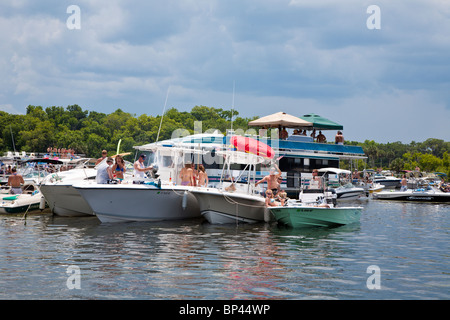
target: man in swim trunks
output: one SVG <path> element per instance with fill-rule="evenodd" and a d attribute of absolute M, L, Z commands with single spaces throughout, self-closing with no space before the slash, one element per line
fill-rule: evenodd
<path fill-rule="evenodd" d="M 22 176 L 19 173 L 18 175 L 15 167 L 13 167 L 12 170 L 12 174 L 8 179 L 7 185 L 12 187 L 11 188 L 10 193 L 13 194 L 22 194 L 22 190 L 21 185 L 25 184 L 24 183 L 24 180 Z"/>
<path fill-rule="evenodd" d="M 270 173 L 270 174 L 266 176 L 255 184 L 255 186 L 263 182 L 267 182 L 268 187 L 267 188 L 272 190 L 274 196 L 278 192 L 279 188 L 278 176 L 279 177 L 281 177 L 282 172 L 276 164 L 273 164 L 275 168 L 271 168 Z"/>

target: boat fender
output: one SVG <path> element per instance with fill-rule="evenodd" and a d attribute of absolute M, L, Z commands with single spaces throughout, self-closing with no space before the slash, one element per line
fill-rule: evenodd
<path fill-rule="evenodd" d="M 45 198 L 43 197 L 41 197 L 39 207 L 40 210 L 44 210 L 45 208 Z"/>
<path fill-rule="evenodd" d="M 187 206 L 187 201 L 188 193 L 186 190 L 183 195 L 182 202 L 182 209 L 185 210 Z"/>

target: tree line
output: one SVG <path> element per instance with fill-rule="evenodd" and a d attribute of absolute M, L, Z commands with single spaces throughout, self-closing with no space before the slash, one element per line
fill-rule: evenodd
<path fill-rule="evenodd" d="M 202 121 L 201 133 L 211 129 L 217 129 L 224 134 L 231 126 L 231 120 L 234 129 L 249 130 L 248 122 L 258 117 L 246 118 L 239 117 L 239 111 L 203 106 L 194 106 L 190 112 L 182 111 L 172 108 L 165 112 L 163 116 L 163 124 L 160 129 L 161 116 L 137 115 L 125 112 L 119 109 L 109 114 L 85 110 L 77 104 L 65 107 L 59 106 L 46 107 L 29 105 L 25 115 L 15 115 L 0 110 L 0 153 L 13 150 L 31 152 L 45 153 L 48 147 L 57 148 L 69 148 L 74 149 L 76 153 L 85 155 L 89 157 L 99 157 L 101 150 L 106 149 L 111 154 L 115 153 L 120 140 L 120 152 L 132 152 L 134 146 L 155 142 L 159 133 L 159 140 L 170 139 L 174 130 L 179 129 L 187 129 L 190 134 L 194 134 L 194 121 Z M 423 171 L 431 172 L 436 171 L 443 172 L 450 176 L 450 142 L 438 139 L 431 138 L 421 142 L 412 141 L 408 144 L 397 142 L 382 144 L 369 139 L 363 142 L 348 141 L 344 144 L 361 146 L 368 158 L 366 163 L 358 165 L 367 168 L 381 168 L 388 169 L 398 172 L 402 170 L 414 170 L 417 166 Z"/>
<path fill-rule="evenodd" d="M 152 116 L 144 114 L 139 116 L 118 109 L 112 113 L 108 114 L 92 111 L 84 110 L 77 104 L 65 107 L 57 106 L 47 107 L 28 105 L 25 115 L 18 115 L 0 111 L 0 153 L 13 150 L 40 153 L 46 153 L 48 148 L 73 148 L 77 154 L 83 154 L 88 157 L 99 157 L 102 149 L 107 149 L 109 154 L 114 154 L 120 141 L 120 152 L 131 152 L 134 146 L 155 142 L 159 134 L 159 141 L 171 138 L 173 131 L 177 129 L 187 129 L 190 134 L 194 134 L 194 121 L 202 121 L 202 132 L 211 129 L 219 129 L 223 134 L 230 125 L 233 116 L 233 128 L 247 130 L 247 123 L 255 118 L 239 118 L 239 112 L 203 106 L 194 106 L 190 112 L 181 112 L 174 108 L 169 109 L 163 116 L 163 124 L 159 132 L 161 121 L 161 116 Z"/>

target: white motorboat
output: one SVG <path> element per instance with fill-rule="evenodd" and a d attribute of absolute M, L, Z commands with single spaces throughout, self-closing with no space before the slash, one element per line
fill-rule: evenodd
<path fill-rule="evenodd" d="M 195 187 L 178 185 L 178 176 L 179 170 L 184 163 L 184 159 L 200 151 L 169 146 L 163 146 L 156 144 L 135 147 L 139 150 L 151 153 L 148 161 L 153 163 L 157 170 L 158 179 L 152 178 L 131 181 L 125 180 L 120 184 L 99 184 L 94 181 L 73 184 L 73 187 L 77 190 L 92 209 L 101 222 L 148 221 L 179 220 L 184 219 L 201 218 L 200 212 L 196 198 L 189 191 Z"/>
<path fill-rule="evenodd" d="M 93 211 L 85 200 L 81 196 L 77 190 L 72 185 L 82 181 L 95 180 L 97 172 L 97 170 L 93 168 L 75 168 L 67 171 L 61 171 L 47 176 L 40 185 L 40 189 L 53 213 L 59 216 L 90 216 L 94 215 Z"/>
<path fill-rule="evenodd" d="M 350 181 L 351 171 L 342 169 L 334 168 L 322 168 L 317 171 L 327 178 L 328 185 L 334 185 L 338 201 L 349 200 L 354 200 L 358 199 L 366 194 L 365 189 L 363 188 L 354 186 Z"/>
<path fill-rule="evenodd" d="M 266 161 L 263 157 L 239 151 L 218 151 L 217 154 L 222 155 L 225 160 L 222 172 L 221 180 L 216 188 L 196 188 L 190 191 L 197 199 L 202 216 L 211 224 L 220 224 L 244 222 L 247 223 L 264 222 L 267 218 L 265 203 L 265 198 L 261 196 L 259 188 L 255 188 L 255 173 L 256 165 Z M 230 169 L 232 164 L 244 164 L 247 166 L 240 172 L 238 177 L 234 177 Z M 226 181 L 227 176 L 230 181 Z"/>
<path fill-rule="evenodd" d="M 414 189 L 409 189 L 405 191 L 396 191 L 394 190 L 379 192 L 373 195 L 374 199 L 385 200 L 413 201 L 416 202 L 443 202 L 450 203 L 450 192 L 444 192 L 439 189 L 433 186 L 427 186 L 429 187 Z"/>
<path fill-rule="evenodd" d="M 200 218 L 200 213 L 196 199 L 192 194 L 188 193 L 193 187 L 188 187 L 168 185 L 162 185 L 159 188 L 156 182 L 149 181 L 148 183 L 136 184 L 131 183 L 113 184 L 100 184 L 94 183 L 74 184 L 73 187 L 77 190 L 92 209 L 101 222 L 150 221 L 178 220 L 196 218 Z"/>
<path fill-rule="evenodd" d="M 22 194 L 0 194 L 0 214 L 11 214 L 24 213 L 30 211 L 41 209 L 41 210 L 45 209 L 45 201 L 43 195 L 39 191 L 38 187 L 33 183 L 27 183 L 22 186 L 23 192 Z"/>
<path fill-rule="evenodd" d="M 378 174 L 374 174 L 373 179 L 374 183 L 378 183 L 382 185 L 387 189 L 391 189 L 400 188 L 401 180 L 400 178 L 397 178 L 393 176 L 390 176 Z"/>

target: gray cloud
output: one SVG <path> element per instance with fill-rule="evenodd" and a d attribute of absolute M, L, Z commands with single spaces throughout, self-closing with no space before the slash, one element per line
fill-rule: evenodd
<path fill-rule="evenodd" d="M 438 0 L 417 0 L 405 2 L 377 1 L 381 9 L 381 30 L 368 30 L 366 26 L 368 1 L 351 0 L 341 1 L 271 0 L 249 1 L 201 0 L 181 1 L 93 1 L 81 0 L 76 3 L 81 8 L 81 30 L 70 30 L 66 28 L 67 8 L 73 1 L 1 1 L 0 11 L 0 110 L 23 112 L 28 104 L 59 105 L 79 104 L 85 108 L 108 113 L 119 107 L 131 113 L 161 114 L 167 89 L 171 88 L 168 103 L 173 107 L 189 109 L 195 105 L 230 107 L 233 82 L 236 82 L 236 107 L 243 116 L 262 116 L 280 108 L 297 115 L 314 112 L 340 120 L 356 140 L 375 138 L 386 141 L 396 139 L 398 124 L 392 116 L 407 118 L 410 123 L 418 122 L 421 107 L 434 112 L 439 119 L 449 119 L 450 47 L 450 3 Z M 342 108 L 349 114 L 368 119 L 357 134 L 352 128 L 359 128 L 356 121 L 342 117 Z M 383 112 L 388 124 L 380 134 L 372 112 Z M 429 127 L 430 136 L 450 140 L 449 131 Z M 415 131 L 410 138 L 418 142 L 429 137 Z M 409 142 L 407 134 L 402 139 Z"/>

